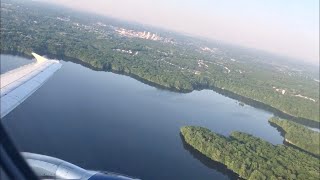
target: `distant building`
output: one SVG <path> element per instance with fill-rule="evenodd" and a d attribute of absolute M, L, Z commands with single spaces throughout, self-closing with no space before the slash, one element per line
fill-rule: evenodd
<path fill-rule="evenodd" d="M 149 39 L 151 35 L 150 36 L 150 32 L 148 32 L 147 35 L 146 39 Z"/>

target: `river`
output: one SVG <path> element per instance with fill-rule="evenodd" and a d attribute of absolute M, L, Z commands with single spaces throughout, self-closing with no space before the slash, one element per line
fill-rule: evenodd
<path fill-rule="evenodd" d="M 234 179 L 235 175 L 220 164 L 210 161 L 184 143 L 179 135 L 179 128 L 186 125 L 196 125 L 205 127 L 227 136 L 233 131 L 241 131 L 249 133 L 275 144 L 283 144 L 283 138 L 277 130 L 269 124 L 268 120 L 273 114 L 269 112 L 246 105 L 240 106 L 238 101 L 229 98 L 210 90 L 194 91 L 190 93 L 178 93 L 159 89 L 145 84 L 127 76 L 115 74 L 110 72 L 95 71 L 78 64 L 62 61 L 63 67 L 36 92 L 2 120 L 18 147 L 22 151 L 37 153 L 56 157 L 70 162 L 87 169 L 112 171 L 144 179 Z M 8 55 L 1 55 L 1 73 L 14 67 L 7 64 L 25 64 L 32 61 L 20 57 Z"/>

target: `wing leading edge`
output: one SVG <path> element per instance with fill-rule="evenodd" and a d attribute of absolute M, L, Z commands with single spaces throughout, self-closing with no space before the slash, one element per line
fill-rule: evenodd
<path fill-rule="evenodd" d="M 61 68 L 62 64 L 57 60 L 49 60 L 35 53 L 31 54 L 36 58 L 37 62 L 26 65 L 5 73 L 1 75 L 1 112 L 0 117 L 2 118 L 23 102 L 27 98 L 44 84 L 55 72 Z"/>

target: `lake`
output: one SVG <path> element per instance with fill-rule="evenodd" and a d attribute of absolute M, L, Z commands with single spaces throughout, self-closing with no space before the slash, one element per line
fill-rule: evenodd
<path fill-rule="evenodd" d="M 87 169 L 117 172 L 144 179 L 234 179 L 236 176 L 219 163 L 212 162 L 184 143 L 181 138 L 179 132 L 180 127 L 188 125 L 196 125 L 205 127 L 227 136 L 233 131 L 241 131 L 249 133 L 275 144 L 283 144 L 283 138 L 277 130 L 269 124 L 268 119 L 274 114 L 246 105 L 241 107 L 238 101 L 223 96 L 211 90 L 194 91 L 186 94 L 162 90 L 145 84 L 127 76 L 115 74 L 110 72 L 95 71 L 78 64 L 62 61 L 63 67 L 36 92 L 1 121 L 5 126 L 21 151 L 43 154 L 56 157 L 70 162 Z M 1 73 L 13 68 L 13 66 L 3 64 L 23 65 L 32 61 L 24 58 L 8 55 L 1 55 Z"/>

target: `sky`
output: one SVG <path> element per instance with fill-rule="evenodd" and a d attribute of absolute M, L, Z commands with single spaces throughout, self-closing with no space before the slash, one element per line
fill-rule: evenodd
<path fill-rule="evenodd" d="M 299 59 L 306 62 L 310 62 L 314 64 L 319 64 L 319 0 L 75 0 L 43 0 L 49 2 L 59 4 L 75 9 L 87 11 L 109 16 L 116 18 L 164 28 L 193 35 L 200 36 L 233 44 L 264 50 L 282 55 Z"/>

